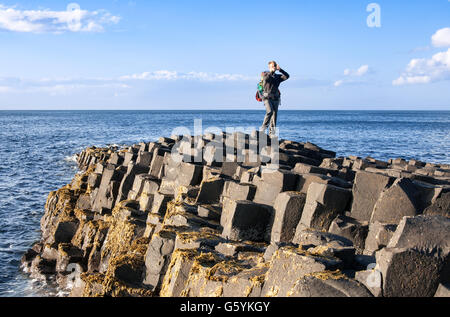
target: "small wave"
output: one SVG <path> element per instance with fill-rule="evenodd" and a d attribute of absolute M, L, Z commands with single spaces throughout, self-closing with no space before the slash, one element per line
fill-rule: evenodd
<path fill-rule="evenodd" d="M 24 264 L 22 264 L 21 263 L 20 268 L 24 273 L 29 274 L 31 273 L 31 269 Z"/>
<path fill-rule="evenodd" d="M 69 162 L 77 162 L 78 156 L 79 155 L 75 154 L 71 156 L 66 156 L 64 159 L 64 161 Z"/>
<path fill-rule="evenodd" d="M 70 292 L 65 290 L 59 290 L 56 294 L 55 296 L 58 297 L 68 297 L 70 294 Z"/>

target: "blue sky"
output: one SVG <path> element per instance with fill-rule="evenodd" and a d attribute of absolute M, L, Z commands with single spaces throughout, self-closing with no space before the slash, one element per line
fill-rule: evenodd
<path fill-rule="evenodd" d="M 380 9 L 380 27 L 368 27 L 367 18 L 372 12 L 366 10 L 371 1 L 344 0 L 316 1 L 252 1 L 195 1 L 172 0 L 96 1 L 0 1 L 0 109 L 263 109 L 254 97 L 259 74 L 266 69 L 268 60 L 276 60 L 292 77 L 282 85 L 282 109 L 370 109 L 417 110 L 421 109 L 450 110 L 450 0 L 376 1 Z"/>

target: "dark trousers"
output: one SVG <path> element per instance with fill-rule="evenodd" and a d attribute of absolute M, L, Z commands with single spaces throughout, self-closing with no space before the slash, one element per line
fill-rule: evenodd
<path fill-rule="evenodd" d="M 277 121 L 277 116 L 278 108 L 280 104 L 280 100 L 265 99 L 264 102 L 266 110 L 266 114 L 262 125 L 260 129 L 260 130 L 265 132 L 265 131 L 269 125 L 269 134 L 274 134 L 275 132 L 276 125 Z"/>

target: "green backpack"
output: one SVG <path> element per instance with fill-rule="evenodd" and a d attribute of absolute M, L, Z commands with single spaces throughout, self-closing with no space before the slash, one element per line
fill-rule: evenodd
<path fill-rule="evenodd" d="M 258 102 L 262 102 L 263 101 L 262 99 L 264 91 L 263 82 L 263 80 L 261 80 L 258 84 L 257 86 L 256 99 Z"/>

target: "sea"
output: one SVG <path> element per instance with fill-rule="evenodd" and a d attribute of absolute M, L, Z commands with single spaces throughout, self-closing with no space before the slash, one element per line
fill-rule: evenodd
<path fill-rule="evenodd" d="M 11 297 L 62 296 L 61 292 L 51 286 L 29 278 L 20 268 L 20 260 L 23 254 L 40 236 L 40 223 L 48 193 L 68 184 L 77 171 L 75 155 L 88 146 L 129 145 L 145 141 L 156 141 L 159 137 L 172 135 L 175 128 L 180 127 L 194 135 L 194 122 L 200 120 L 202 131 L 213 127 L 225 130 L 235 129 L 246 132 L 260 127 L 264 116 L 264 111 L 237 111 L 0 111 L 0 297 Z M 416 159 L 428 162 L 450 164 L 450 111 L 282 111 L 278 115 L 279 137 L 300 142 L 311 142 L 325 149 L 335 151 L 338 156 L 354 155 L 385 160 L 392 158 Z"/>

